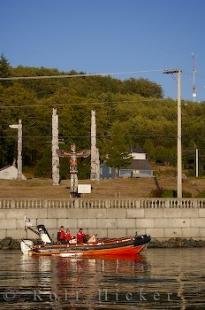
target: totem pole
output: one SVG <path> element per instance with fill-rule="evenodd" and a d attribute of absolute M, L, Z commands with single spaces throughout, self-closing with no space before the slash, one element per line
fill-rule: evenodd
<path fill-rule="evenodd" d="M 20 118 L 18 124 L 13 125 L 9 125 L 9 127 L 13 129 L 17 129 L 18 131 L 18 152 L 17 167 L 18 171 L 17 174 L 17 178 L 18 180 L 22 180 L 23 177 L 22 172 L 22 122 Z"/>
<path fill-rule="evenodd" d="M 91 172 L 90 179 L 93 180 L 99 180 L 100 178 L 100 167 L 99 152 L 98 148 L 96 146 L 96 117 L 95 112 L 93 109 L 91 112 Z"/>
<path fill-rule="evenodd" d="M 78 179 L 77 172 L 78 174 L 77 163 L 77 158 L 88 158 L 86 157 L 90 156 L 90 150 L 84 150 L 77 152 L 76 151 L 76 146 L 77 145 L 73 144 L 71 146 L 71 152 L 69 152 L 62 150 L 57 150 L 57 153 L 59 157 L 67 158 L 71 159 L 69 160 L 70 164 L 70 193 L 71 197 L 77 197 L 78 195 Z"/>

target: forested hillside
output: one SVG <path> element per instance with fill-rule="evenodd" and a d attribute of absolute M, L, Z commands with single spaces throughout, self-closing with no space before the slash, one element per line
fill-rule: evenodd
<path fill-rule="evenodd" d="M 23 129 L 23 166 L 36 176 L 51 176 L 51 122 L 52 108 L 57 107 L 59 116 L 59 130 L 62 143 L 60 147 L 65 149 L 70 147 L 70 143 L 76 143 L 78 149 L 90 147 L 90 116 L 92 108 L 96 110 L 97 122 L 97 145 L 99 146 L 101 162 L 109 155 L 108 163 L 114 167 L 127 166 L 123 156 L 137 146 L 142 147 L 148 154 L 149 159 L 157 163 L 176 165 L 176 148 L 177 114 L 176 101 L 163 98 L 163 89 L 154 82 L 142 78 L 138 79 L 119 80 L 109 76 L 105 77 L 96 76 L 84 77 L 80 71 L 61 72 L 56 69 L 27 67 L 20 66 L 15 68 L 11 66 L 5 56 L 0 57 L 0 77 L 19 76 L 37 76 L 41 75 L 78 74 L 78 77 L 55 79 L 7 81 L 0 81 L 0 167 L 10 164 L 16 156 L 16 145 L 17 141 L 16 132 L 9 128 L 9 124 L 17 123 L 19 118 L 22 119 Z M 192 168 L 194 164 L 194 156 L 195 148 L 198 147 L 200 152 L 200 164 L 201 174 L 205 164 L 205 103 L 182 102 L 182 127 L 183 161 L 184 168 Z M 89 177 L 89 158 L 80 162 L 80 177 Z M 68 173 L 66 160 L 61 159 L 61 178 L 67 177 Z"/>

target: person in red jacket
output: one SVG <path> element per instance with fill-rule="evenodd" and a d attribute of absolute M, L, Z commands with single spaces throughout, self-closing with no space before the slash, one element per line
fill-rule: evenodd
<path fill-rule="evenodd" d="M 64 226 L 61 226 L 57 234 L 57 241 L 61 243 L 65 243 L 65 233 Z"/>
<path fill-rule="evenodd" d="M 71 233 L 69 228 L 67 228 L 65 234 L 64 238 L 66 243 L 69 243 L 70 240 L 74 238 L 73 237 Z"/>
<path fill-rule="evenodd" d="M 82 228 L 80 228 L 78 232 L 76 238 L 77 236 L 77 243 L 85 243 L 86 241 L 86 234 L 84 233 Z"/>

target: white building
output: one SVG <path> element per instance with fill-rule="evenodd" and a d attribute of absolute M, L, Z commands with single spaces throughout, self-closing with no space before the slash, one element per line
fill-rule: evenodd
<path fill-rule="evenodd" d="M 147 155 L 140 147 L 133 149 L 130 154 L 130 155 L 132 159 L 130 164 L 129 167 L 125 168 L 120 168 L 119 171 L 119 177 L 137 177 L 153 177 L 153 171 L 149 162 L 147 158 Z"/>
<path fill-rule="evenodd" d="M 14 180 L 17 179 L 18 173 L 18 171 L 14 163 L 13 165 L 1 168 L 0 171 L 0 179 L 10 180 Z M 26 180 L 26 178 L 23 174 L 22 176 L 22 180 Z"/>
<path fill-rule="evenodd" d="M 131 161 L 129 166 L 125 168 L 120 168 L 120 169 L 109 167 L 104 162 L 101 166 L 101 178 L 109 178 L 122 177 L 126 178 L 133 177 L 131 178 L 146 177 L 153 177 L 153 171 L 151 166 L 147 158 L 147 154 L 140 148 L 136 148 L 130 151 L 130 153 Z"/>

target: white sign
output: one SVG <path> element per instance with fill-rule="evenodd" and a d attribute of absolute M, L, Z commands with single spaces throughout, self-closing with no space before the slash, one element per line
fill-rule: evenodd
<path fill-rule="evenodd" d="M 78 187 L 78 193 L 82 194 L 87 193 L 91 193 L 91 184 L 79 184 Z"/>

